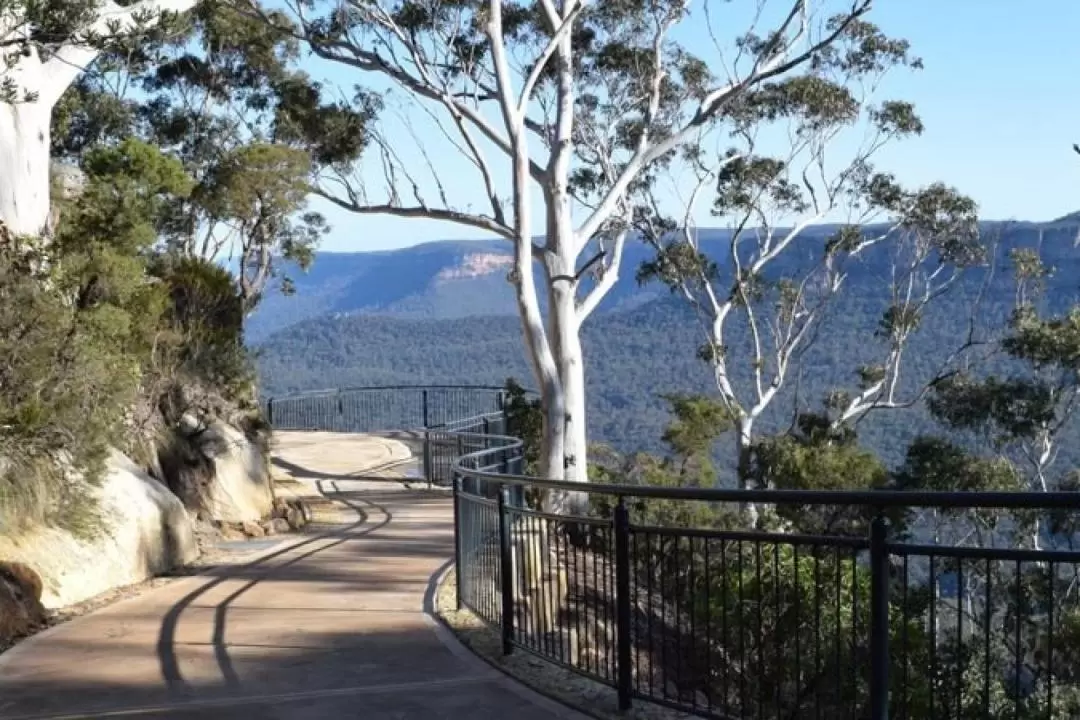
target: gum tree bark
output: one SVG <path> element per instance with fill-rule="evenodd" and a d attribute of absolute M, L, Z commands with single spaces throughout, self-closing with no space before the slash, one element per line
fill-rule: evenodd
<path fill-rule="evenodd" d="M 164 13 L 187 11 L 197 0 L 144 0 L 125 7 L 106 0 L 92 5 L 84 25 L 73 29 L 70 37 L 59 45 L 41 46 L 35 38 L 33 24 L 19 5 L 0 18 L 0 39 L 4 53 L 0 60 L 0 78 L 5 90 L 0 106 L 0 220 L 15 236 L 40 236 L 50 234 L 50 155 L 52 110 L 63 94 L 100 53 L 100 43 L 105 38 L 130 32 L 157 22 Z"/>

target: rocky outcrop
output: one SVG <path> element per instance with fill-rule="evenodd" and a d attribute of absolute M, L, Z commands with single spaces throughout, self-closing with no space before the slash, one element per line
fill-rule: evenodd
<path fill-rule="evenodd" d="M 161 471 L 168 485 L 189 509 L 202 519 L 226 523 L 257 523 L 270 515 L 274 499 L 265 440 L 255 433 L 246 433 L 218 419 L 202 425 L 189 417 L 173 434 L 172 439 L 159 455 Z"/>
<path fill-rule="evenodd" d="M 304 499 L 276 497 L 273 502 L 271 516 L 259 523 L 251 521 L 235 522 L 214 521 L 213 526 L 225 540 L 232 541 L 276 535 L 301 530 L 313 520 L 312 507 Z"/>
<path fill-rule="evenodd" d="M 40 577 L 29 567 L 20 563 L 0 561 L 0 651 L 15 640 L 30 634 L 46 623 L 46 611 L 41 602 L 42 586 Z"/>
<path fill-rule="evenodd" d="M 133 584 L 196 560 L 198 549 L 190 517 L 180 501 L 162 483 L 148 475 L 121 453 L 113 452 L 101 484 L 92 490 L 97 496 L 101 527 L 92 533 L 75 535 L 71 531 L 54 527 L 41 527 L 29 530 L 15 537 L 0 536 L 0 560 L 33 568 L 41 580 L 41 602 L 47 608 L 58 608 L 84 600 L 116 587 Z"/>
<path fill-rule="evenodd" d="M 470 253 L 464 257 L 459 265 L 443 268 L 436 276 L 436 282 L 474 278 L 489 275 L 509 269 L 513 263 L 513 258 L 510 254 L 498 253 Z"/>

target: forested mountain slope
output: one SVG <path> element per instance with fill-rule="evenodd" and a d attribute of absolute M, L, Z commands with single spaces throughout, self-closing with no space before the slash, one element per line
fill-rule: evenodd
<path fill-rule="evenodd" d="M 501 383 L 510 375 L 531 383 L 516 317 L 496 314 L 445 318 L 451 311 L 443 306 L 443 317 L 424 319 L 357 314 L 320 317 L 272 335 L 259 347 L 259 361 L 264 391 L 272 394 L 315 388 L 374 384 Z M 667 417 L 662 394 L 674 392 L 710 392 L 714 387 L 708 366 L 696 356 L 703 339 L 692 313 L 682 300 L 654 287 L 637 307 L 595 315 L 586 325 L 584 341 L 587 365 L 590 431 L 594 440 L 609 442 L 624 450 L 655 448 Z M 1073 243 L 1077 230 L 1070 222 L 1056 225 L 1014 225 L 992 238 L 997 245 L 993 262 L 966 275 L 953 291 L 934 304 L 910 346 L 901 385 L 910 397 L 934 375 L 949 352 L 967 337 L 974 317 L 977 337 L 999 335 L 1015 300 L 1009 252 L 1017 247 L 1037 247 L 1045 262 L 1056 270 L 1048 280 L 1049 311 L 1061 311 L 1080 299 L 1080 263 Z M 852 267 L 845 292 L 838 297 L 818 337 L 764 418 L 762 430 L 780 429 L 790 423 L 794 406 L 818 408 L 828 391 L 855 389 L 857 367 L 879 361 L 886 349 L 874 332 L 889 302 L 887 262 L 881 257 Z M 919 404 L 915 408 L 873 414 L 858 426 L 861 438 L 891 463 L 898 463 L 910 439 L 933 424 Z M 728 339 L 736 383 L 746 384 L 751 376 L 747 356 L 750 338 L 745 326 L 734 325 Z M 1007 373 L 1005 361 L 972 353 L 972 361 Z M 622 291 L 629 298 L 637 291 L 632 278 L 622 281 Z M 775 272 L 791 272 L 792 262 Z"/>

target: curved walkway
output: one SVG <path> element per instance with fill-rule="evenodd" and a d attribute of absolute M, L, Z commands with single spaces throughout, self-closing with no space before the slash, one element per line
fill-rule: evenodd
<path fill-rule="evenodd" d="M 301 481 L 313 483 L 343 507 L 341 522 L 313 526 L 305 536 L 293 537 L 247 564 L 214 568 L 43 632 L 0 657 L 0 718 L 7 720 L 132 717 L 171 718 L 236 718 L 416 720 L 513 717 L 517 720 L 580 717 L 510 681 L 462 648 L 428 613 L 434 580 L 453 553 L 452 507 L 446 492 L 410 490 L 386 475 L 404 477 L 402 444 L 373 438 L 325 434 L 283 433 L 278 442 L 275 463 Z"/>

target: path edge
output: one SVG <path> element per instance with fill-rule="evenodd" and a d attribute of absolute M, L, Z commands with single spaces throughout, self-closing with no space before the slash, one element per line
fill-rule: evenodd
<path fill-rule="evenodd" d="M 159 578 L 171 578 L 174 582 L 167 583 L 146 593 L 140 593 L 102 606 L 89 613 L 77 616 L 54 625 L 21 640 L 0 654 L 0 674 L 16 660 L 52 635 L 71 625 L 106 609 L 119 608 L 175 584 L 207 579 L 197 573 L 193 575 L 171 575 L 167 572 L 154 577 Z M 276 553 L 286 552 L 294 546 L 326 533 L 312 533 L 302 532 L 282 535 L 280 541 L 245 558 L 236 565 L 241 566 L 259 562 Z M 331 524 L 346 524 L 344 517 L 350 512 L 355 514 L 358 522 L 366 522 L 367 518 L 358 509 L 343 505 L 338 501 L 332 501 L 338 508 L 338 520 Z M 317 485 L 321 495 L 326 496 L 320 481 Z M 185 568 L 174 568 L 171 572 L 181 571 Z"/>
<path fill-rule="evenodd" d="M 605 720 L 599 716 L 594 715 L 508 673 L 496 664 L 462 643 L 453 630 L 440 615 L 436 606 L 436 600 L 439 590 L 454 567 L 454 561 L 451 557 L 430 578 L 424 596 L 423 616 L 439 640 L 450 652 L 477 671 L 494 672 L 493 681 L 497 684 L 537 707 L 551 712 L 553 716 L 565 720 Z"/>

